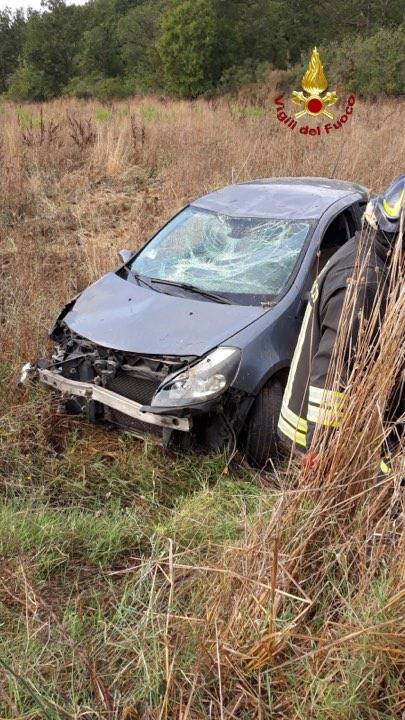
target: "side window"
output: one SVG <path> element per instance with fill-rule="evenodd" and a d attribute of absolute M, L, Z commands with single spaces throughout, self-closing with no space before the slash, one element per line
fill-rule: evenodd
<path fill-rule="evenodd" d="M 319 251 L 315 260 L 312 272 L 312 277 L 315 278 L 321 271 L 331 256 L 355 234 L 356 228 L 354 219 L 350 210 L 345 210 L 333 219 L 327 228 L 322 239 Z"/>

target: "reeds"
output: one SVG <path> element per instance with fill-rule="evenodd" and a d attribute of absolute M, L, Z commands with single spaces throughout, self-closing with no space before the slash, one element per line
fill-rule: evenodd
<path fill-rule="evenodd" d="M 206 586 L 206 624 L 200 641 L 208 659 L 200 666 L 201 697 L 216 697 L 212 717 L 235 716 L 236 708 L 256 717 L 379 717 L 390 708 L 393 718 L 405 711 L 404 669 L 405 663 L 404 487 L 405 461 L 403 429 L 405 417 L 388 420 L 392 390 L 399 381 L 404 393 L 405 329 L 404 255 L 401 236 L 392 253 L 385 313 L 381 319 L 381 294 L 377 294 L 370 316 L 361 318 L 356 349 L 350 348 L 352 366 L 346 379 L 348 400 L 340 430 L 318 430 L 315 439 L 320 452 L 320 462 L 314 471 L 297 471 L 292 463 L 282 481 L 283 489 L 271 513 L 257 512 L 240 546 L 224 551 L 221 565 L 208 571 Z M 354 311 L 358 295 L 362 293 L 366 253 L 364 246 L 347 293 L 327 387 L 339 389 L 347 360 Z M 391 459 L 391 473 L 379 475 L 380 458 L 386 456 L 387 436 L 395 433 L 397 440 Z M 370 248 L 370 232 L 364 231 L 362 245 Z M 221 663 L 221 687 L 214 670 Z M 358 683 L 350 698 L 350 681 Z M 397 692 L 386 693 L 398 683 Z"/>

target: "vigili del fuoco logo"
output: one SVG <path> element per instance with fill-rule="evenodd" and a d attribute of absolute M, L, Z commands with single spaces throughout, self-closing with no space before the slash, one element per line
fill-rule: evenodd
<path fill-rule="evenodd" d="M 292 130 L 298 129 L 301 134 L 312 136 L 318 136 L 322 133 L 328 134 L 343 127 L 352 114 L 355 101 L 355 97 L 352 93 L 347 99 L 344 113 L 336 118 L 329 108 L 334 105 L 338 99 L 335 91 L 326 92 L 328 84 L 317 48 L 315 47 L 312 52 L 308 67 L 301 81 L 302 91 L 293 91 L 291 97 L 293 103 L 302 108 L 292 114 L 286 112 L 283 94 L 274 99 L 277 119 Z M 315 125 L 302 125 L 296 122 L 307 116 L 317 117 L 324 122 Z M 328 118 L 329 122 L 325 122 L 324 118 Z"/>

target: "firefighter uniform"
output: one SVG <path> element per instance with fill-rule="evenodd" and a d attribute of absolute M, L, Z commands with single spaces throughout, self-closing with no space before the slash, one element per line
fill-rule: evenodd
<path fill-rule="evenodd" d="M 296 449 L 303 452 L 310 448 L 316 426 L 339 428 L 343 414 L 347 395 L 346 382 L 350 367 L 350 357 L 346 358 L 347 362 L 339 390 L 328 388 L 327 378 L 347 288 L 357 263 L 360 238 L 357 234 L 333 255 L 313 284 L 294 355 L 283 399 L 278 428 L 281 438 L 294 444 Z M 378 293 L 382 293 L 381 311 L 383 313 L 388 246 L 379 233 L 374 233 L 374 237 L 369 239 L 369 248 L 364 248 L 364 265 L 351 324 L 347 347 L 355 345 L 359 325 L 360 312 L 367 317 Z"/>

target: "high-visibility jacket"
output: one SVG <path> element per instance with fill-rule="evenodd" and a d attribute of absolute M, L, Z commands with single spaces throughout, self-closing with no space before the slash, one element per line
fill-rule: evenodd
<path fill-rule="evenodd" d="M 327 388 L 327 377 L 349 280 L 353 274 L 359 247 L 359 237 L 357 234 L 334 254 L 313 284 L 292 362 L 282 404 L 278 427 L 281 438 L 294 444 L 297 450 L 305 452 L 311 445 L 316 426 L 338 427 L 342 419 L 346 397 L 345 382 L 350 371 L 350 356 L 346 358 L 345 377 L 340 378 L 341 384 L 339 390 Z M 362 274 L 347 345 L 354 346 L 359 328 L 359 314 L 361 310 L 366 318 L 373 305 L 377 292 L 381 292 L 381 313 L 386 295 L 385 284 L 388 247 L 380 241 L 378 234 L 370 241 L 371 247 L 369 256 Z"/>

